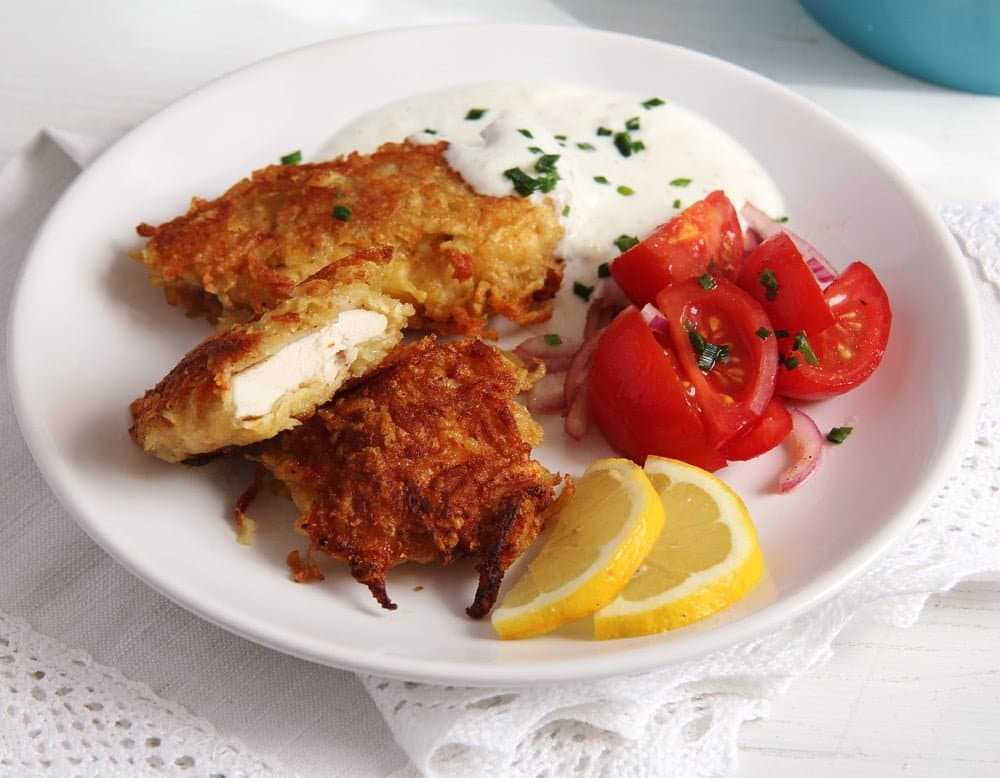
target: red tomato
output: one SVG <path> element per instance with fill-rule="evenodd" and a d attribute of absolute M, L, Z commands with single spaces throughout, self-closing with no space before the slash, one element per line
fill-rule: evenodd
<path fill-rule="evenodd" d="M 698 277 L 708 271 L 734 279 L 738 276 L 743 260 L 743 237 L 736 212 L 722 191 L 714 191 L 702 200 L 691 205 L 613 261 L 610 267 L 612 275 L 633 302 L 640 307 L 654 300 L 657 293 L 669 283 Z"/>
<path fill-rule="evenodd" d="M 869 377 L 881 361 L 888 341 L 892 316 L 887 294 L 871 269 L 862 262 L 854 262 L 825 289 L 824 297 L 835 318 L 834 325 L 808 337 L 808 343 L 817 359 L 818 364 L 809 364 L 801 351 L 787 351 L 785 363 L 778 369 L 777 390 L 782 396 L 802 400 L 818 400 L 841 394 L 859 385 Z M 794 357 L 799 364 L 793 369 L 788 369 L 788 357 Z M 783 341 L 783 348 L 787 349 L 792 341 Z"/>
<path fill-rule="evenodd" d="M 667 320 L 672 345 L 684 375 L 692 387 L 694 400 L 700 409 L 710 444 L 719 446 L 761 415 L 773 394 L 778 361 L 777 344 L 773 337 L 763 339 L 755 333 L 761 328 L 768 328 L 768 319 L 762 307 L 748 294 L 731 282 L 718 277 L 713 288 L 705 289 L 698 279 L 671 284 L 657 295 L 656 304 Z M 706 370 L 699 366 L 699 355 L 695 343 L 699 336 L 705 342 L 728 348 L 728 359 L 717 361 Z"/>
<path fill-rule="evenodd" d="M 630 307 L 616 317 L 601 336 L 593 355 L 587 381 L 588 400 L 591 417 L 613 448 L 641 465 L 650 453 L 680 459 L 708 470 L 717 470 L 726 464 L 725 458 L 708 443 L 700 415 L 687 393 L 674 358 L 657 340 L 637 309 Z"/>
<path fill-rule="evenodd" d="M 792 418 L 784 404 L 777 396 L 773 396 L 769 402 L 760 418 L 748 425 L 722 447 L 722 452 L 728 460 L 746 461 L 767 452 L 781 443 L 791 431 Z"/>
<path fill-rule="evenodd" d="M 793 334 L 804 330 L 809 335 L 820 332 L 834 324 L 834 318 L 824 297 L 822 289 L 793 241 L 785 233 L 779 233 L 758 245 L 747 257 L 738 279 L 739 286 L 752 295 L 763 306 L 775 330 L 786 330 Z M 766 284 L 761 275 L 769 272 Z"/>

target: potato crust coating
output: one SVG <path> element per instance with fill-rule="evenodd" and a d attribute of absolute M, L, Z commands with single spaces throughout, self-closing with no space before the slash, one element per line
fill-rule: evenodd
<path fill-rule="evenodd" d="M 266 167 L 245 178 L 215 200 L 193 199 L 187 213 L 157 227 L 142 223 L 136 231 L 149 241 L 131 255 L 148 268 L 152 282 L 165 288 L 168 301 L 215 316 L 232 309 L 264 311 L 288 296 L 295 284 L 329 264 L 370 246 L 394 246 L 394 258 L 370 281 L 376 289 L 414 306 L 418 316 L 412 325 L 468 334 L 481 332 L 488 316 L 497 312 L 522 325 L 549 318 L 552 299 L 562 278 L 562 263 L 553 256 L 562 231 L 551 201 L 536 202 L 515 196 L 498 198 L 477 194 L 443 158 L 447 142 L 425 145 L 387 143 L 371 155 L 352 154 L 322 163 Z"/>
<path fill-rule="evenodd" d="M 332 397 L 338 386 L 377 365 L 400 340 L 413 307 L 373 291 L 361 280 L 344 284 L 332 268 L 325 268 L 293 289 L 291 296 L 271 310 L 206 339 L 191 351 L 152 389 L 130 404 L 133 420 L 129 434 L 149 453 L 168 462 L 184 461 L 232 447 L 243 446 L 263 440 L 292 427 Z M 233 379 L 239 372 L 264 361 L 297 340 L 336 321 L 342 312 L 357 309 L 377 312 L 387 318 L 385 333 L 329 357 L 344 360 L 342 369 L 332 380 L 317 373 L 300 386 L 287 389 L 265 414 L 239 418 L 233 396 Z M 392 248 L 361 251 L 343 263 L 359 278 L 386 265 L 391 260 Z"/>
<path fill-rule="evenodd" d="M 493 607 L 505 571 L 539 534 L 554 504 L 560 479 L 531 458 L 531 447 L 541 441 L 542 429 L 513 398 L 532 383 L 532 375 L 495 348 L 473 338 L 441 343 L 430 336 L 414 344 L 398 347 L 380 367 L 345 389 L 302 425 L 252 449 L 251 458 L 264 464 L 288 489 L 301 514 L 296 526 L 310 538 L 310 547 L 347 562 L 355 579 L 366 585 L 383 608 L 396 608 L 387 594 L 385 576 L 390 567 L 408 560 L 446 565 L 464 556 L 478 557 L 479 586 L 468 614 L 479 619 Z"/>

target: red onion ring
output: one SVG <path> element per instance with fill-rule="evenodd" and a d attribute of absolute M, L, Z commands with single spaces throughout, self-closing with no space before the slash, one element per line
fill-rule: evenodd
<path fill-rule="evenodd" d="M 564 384 L 566 376 L 565 372 L 547 373 L 535 383 L 529 392 L 526 399 L 526 406 L 532 413 L 547 414 L 561 413 L 565 407 L 564 396 Z"/>
<path fill-rule="evenodd" d="M 783 494 L 791 491 L 799 486 L 813 474 L 819 465 L 822 455 L 824 438 L 816 424 L 807 414 L 796 408 L 788 408 L 792 419 L 792 429 L 785 441 L 785 445 L 790 448 L 794 459 L 793 464 L 781 474 L 778 481 L 779 492 Z"/>
<path fill-rule="evenodd" d="M 548 335 L 536 335 L 527 339 L 514 348 L 514 353 L 528 361 L 535 359 L 541 360 L 545 364 L 547 372 L 554 373 L 564 372 L 568 369 L 573 358 L 581 346 L 581 341 L 577 339 L 560 337 L 560 343 L 552 344 L 547 341 Z"/>

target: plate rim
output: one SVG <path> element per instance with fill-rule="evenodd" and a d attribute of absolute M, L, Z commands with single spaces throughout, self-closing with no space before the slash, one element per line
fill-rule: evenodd
<path fill-rule="evenodd" d="M 327 40 L 272 55 L 210 80 L 170 103 L 120 137 L 74 179 L 45 217 L 18 271 L 7 319 L 7 369 L 15 418 L 35 462 L 50 489 L 78 525 L 119 564 L 156 591 L 189 612 L 232 633 L 281 652 L 329 666 L 407 680 L 487 686 L 556 683 L 614 676 L 627 672 L 641 672 L 690 660 L 761 636 L 821 605 L 869 567 L 914 520 L 954 467 L 972 433 L 984 382 L 981 356 L 984 346 L 976 292 L 957 245 L 939 215 L 896 165 L 862 137 L 824 109 L 785 86 L 755 72 L 713 56 L 673 44 L 623 33 L 574 26 L 471 22 L 388 28 Z M 62 464 L 46 439 L 45 430 L 32 417 L 18 366 L 24 359 L 23 342 L 14 336 L 15 323 L 24 304 L 22 285 L 41 243 L 52 225 L 57 224 L 73 193 L 114 159 L 115 150 L 139 133 L 229 80 L 309 52 L 352 45 L 367 38 L 453 34 L 458 27 L 466 34 L 495 35 L 498 30 L 567 35 L 593 39 L 615 39 L 635 45 L 663 48 L 734 70 L 792 99 L 801 108 L 818 114 L 867 154 L 923 218 L 949 251 L 945 252 L 963 296 L 961 310 L 969 331 L 970 379 L 955 410 L 955 423 L 943 437 L 939 454 L 922 483 L 905 497 L 896 513 L 837 566 L 802 586 L 800 590 L 738 622 L 740 629 L 711 629 L 670 645 L 643 645 L 628 652 L 628 666 L 616 666 L 609 656 L 577 657 L 553 663 L 455 665 L 451 662 L 341 650 L 336 656 L 282 641 L 223 614 L 209 612 L 189 593 L 178 591 L 155 574 L 136 565 L 116 547 L 109 533 L 77 506 L 61 478 Z"/>

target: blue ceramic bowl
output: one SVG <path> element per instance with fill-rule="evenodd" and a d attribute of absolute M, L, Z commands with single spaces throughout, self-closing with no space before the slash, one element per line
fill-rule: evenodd
<path fill-rule="evenodd" d="M 969 91 L 1000 95 L 1000 0 L 800 0 L 801 5 L 832 34 L 860 52 L 899 70 L 926 80 Z"/>

